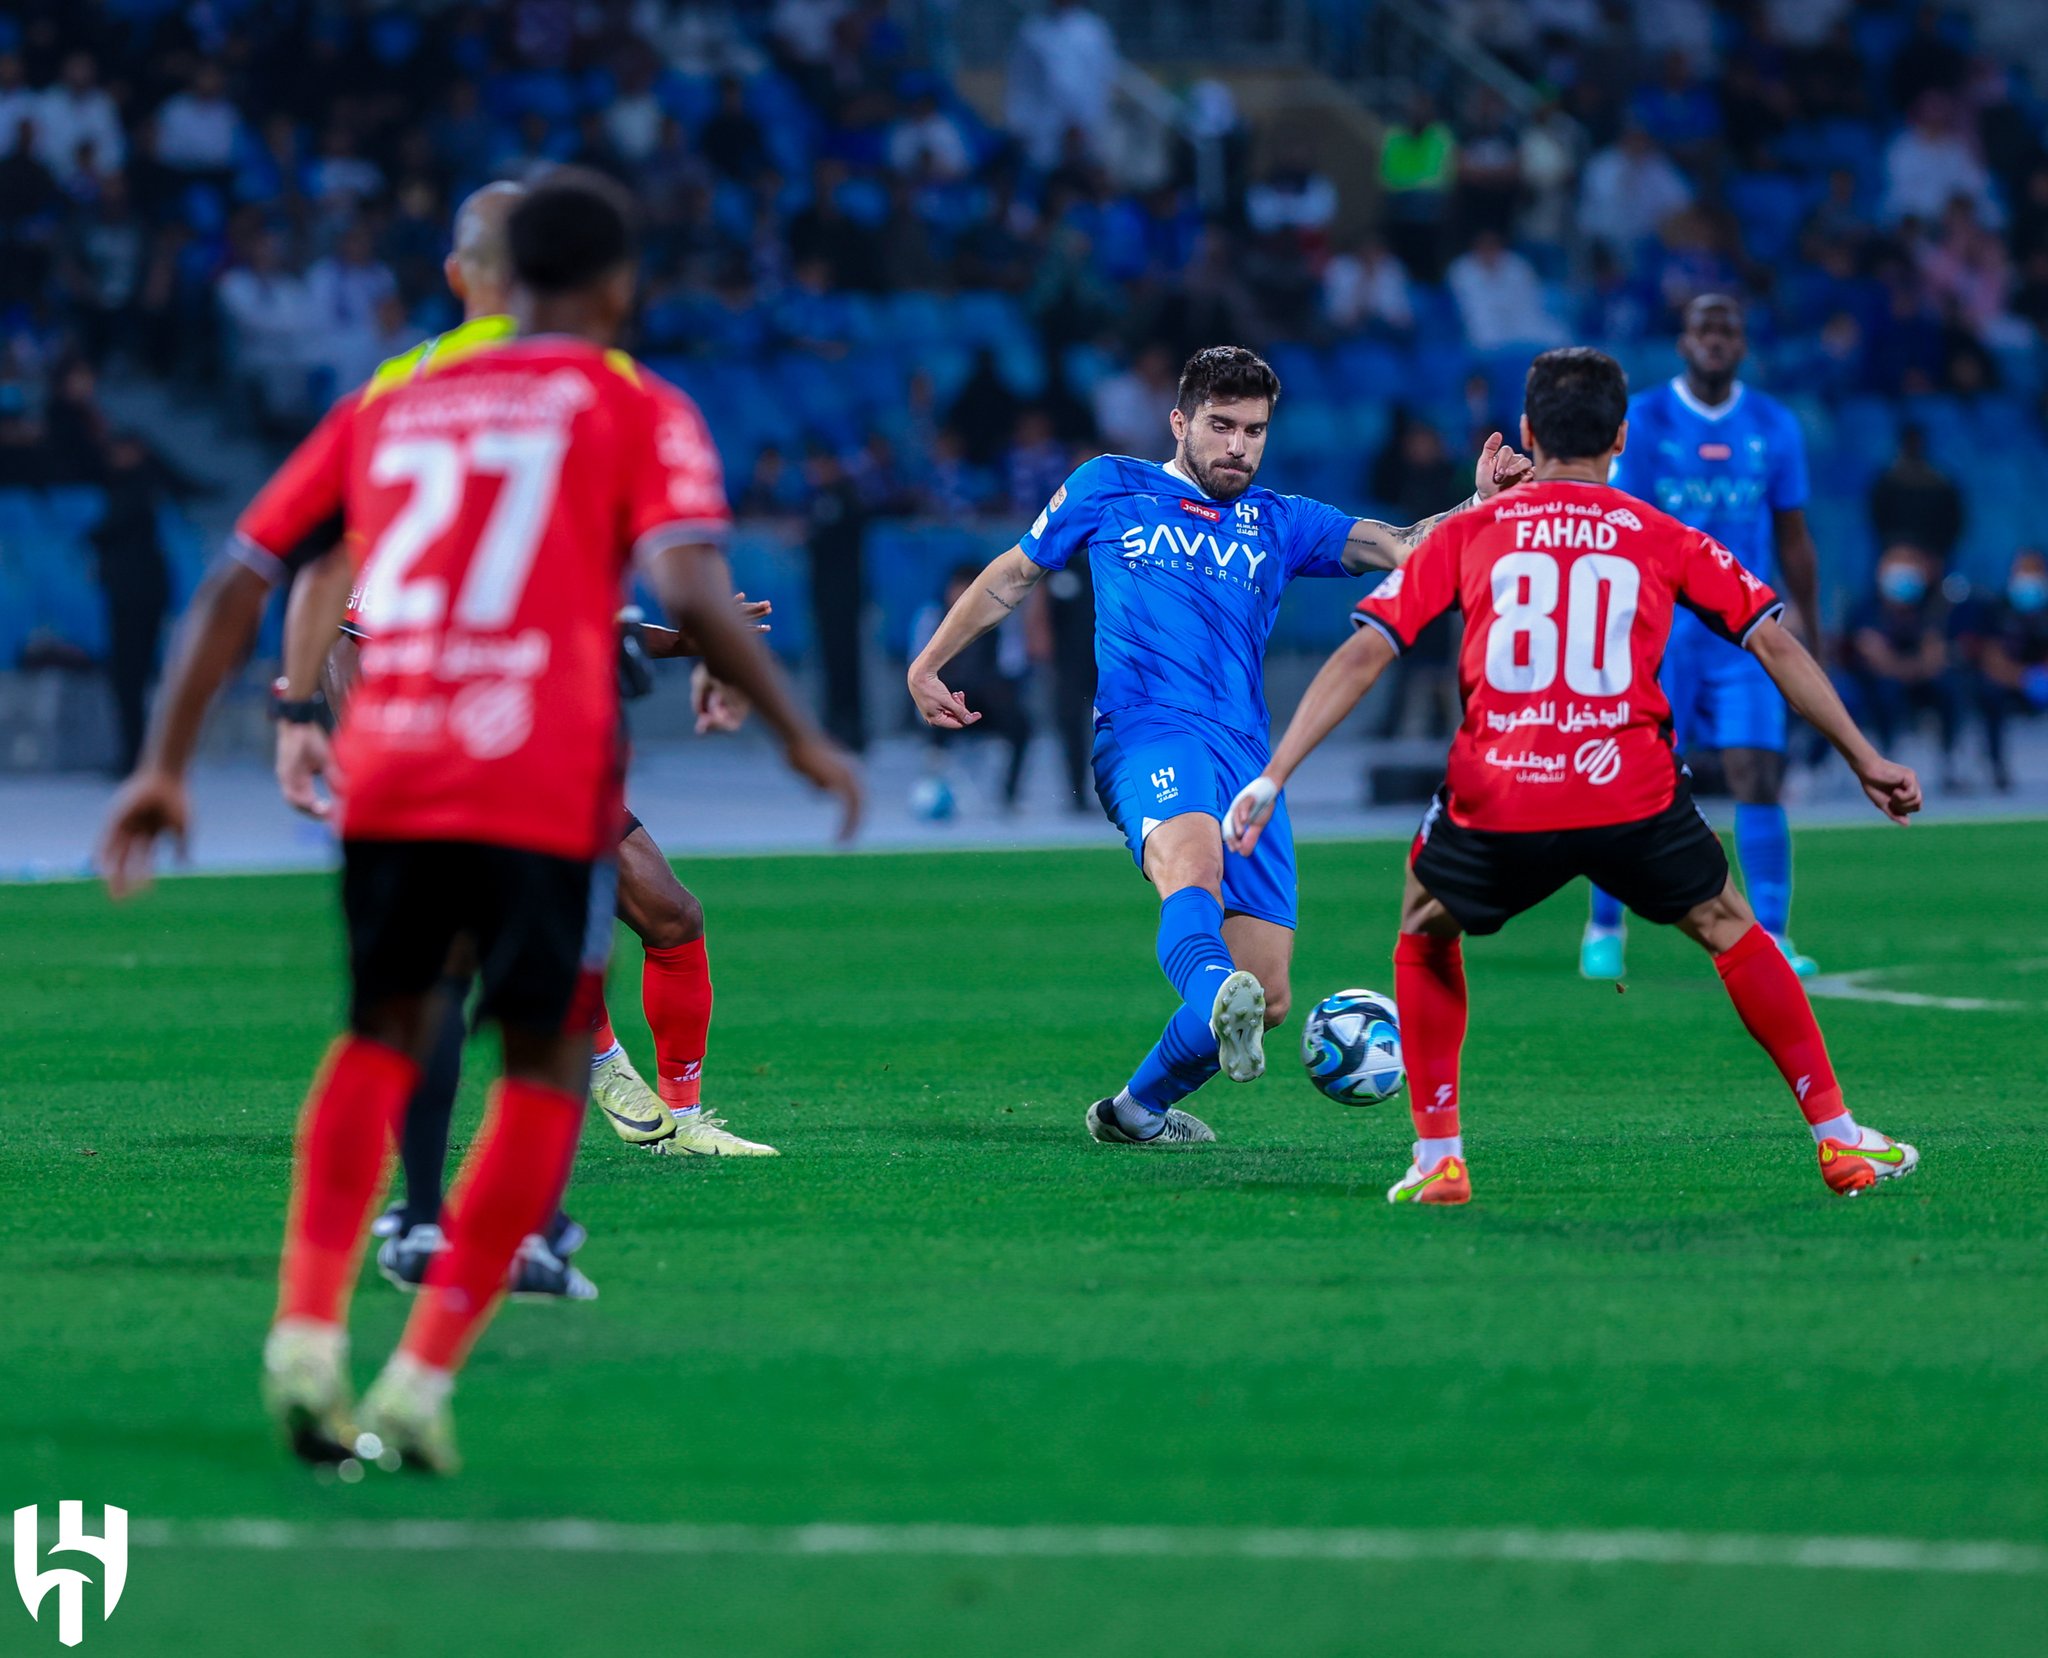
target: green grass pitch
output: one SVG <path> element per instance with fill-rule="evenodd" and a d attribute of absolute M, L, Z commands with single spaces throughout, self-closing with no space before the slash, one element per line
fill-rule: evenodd
<path fill-rule="evenodd" d="M 1667 1530 L 2048 1543 L 2047 825 L 2005 824 L 1802 834 L 1797 938 L 1832 971 L 1878 969 L 1870 987 L 2017 1004 L 1978 1010 L 1830 999 L 1819 1007 L 1857 1113 L 1923 1148 L 1915 1178 L 1846 1203 L 1825 1193 L 1799 1117 L 1691 945 L 1638 927 L 1626 996 L 1573 974 L 1582 892 L 1471 948 L 1466 1120 L 1478 1202 L 1463 1212 L 1392 1211 L 1382 1193 L 1407 1160 L 1406 1105 L 1346 1112 L 1307 1088 L 1283 1031 L 1265 1081 L 1200 1096 L 1223 1143 L 1180 1155 L 1124 1155 L 1083 1138 L 1083 1107 L 1124 1077 L 1168 1011 L 1150 946 L 1153 905 L 1119 851 L 703 861 L 684 870 L 707 904 L 719 1001 L 706 1096 L 782 1160 L 684 1165 L 629 1153 L 592 1124 L 572 1194 L 599 1303 L 506 1310 L 458 1395 L 468 1472 L 457 1481 L 319 1485 L 272 1449 L 254 1398 L 297 1103 L 341 1003 L 332 883 L 314 877 L 174 880 L 126 909 L 82 885 L 0 889 L 0 1505 L 118 1502 L 140 1527 L 257 1516 L 308 1526 L 414 1519 L 790 1524 L 813 1522 Z M 88 1654 L 1014 1654 L 2010 1654 L 2043 1650 L 2048 1578 L 1655 1565 L 1261 1560 L 647 1557 L 499 1549 L 250 1551 L 175 1540 L 135 1551 L 125 1599 Z M 1387 989 L 1401 847 L 1306 846 L 1296 1002 L 1357 982 Z M 359 1381 L 394 1338 L 403 1304 L 371 1276 L 355 1304 Z M 0 1577 L 0 1654 L 58 1652 L 52 1618 L 34 1626 Z M 613 1006 L 643 1062 L 635 947 L 621 939 Z M 458 1124 L 467 1135 L 491 1056 L 476 1047 Z"/>

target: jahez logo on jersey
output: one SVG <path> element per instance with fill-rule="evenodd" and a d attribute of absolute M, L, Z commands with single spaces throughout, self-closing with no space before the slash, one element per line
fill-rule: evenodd
<path fill-rule="evenodd" d="M 1608 785 L 1620 776 L 1622 768 L 1622 755 L 1618 741 L 1612 737 L 1589 740 L 1578 747 L 1573 756 L 1573 770 L 1595 786 Z"/>
<path fill-rule="evenodd" d="M 1733 450 L 1728 444 L 1719 442 L 1701 442 L 1696 449 L 1700 459 L 1717 462 L 1729 460 L 1732 456 Z"/>
<path fill-rule="evenodd" d="M 1222 512 L 1214 507 L 1182 498 L 1177 502 L 1181 511 L 1213 523 L 1221 523 Z"/>

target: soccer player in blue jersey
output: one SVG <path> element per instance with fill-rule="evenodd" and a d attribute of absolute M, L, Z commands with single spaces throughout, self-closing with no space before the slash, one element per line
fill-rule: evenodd
<path fill-rule="evenodd" d="M 1085 462 L 1056 493 L 1018 545 L 992 561 L 952 608 L 907 673 L 911 696 L 931 726 L 959 730 L 980 717 L 940 677 L 959 652 L 1014 612 L 1044 575 L 1084 558 L 1093 578 L 1096 607 L 1095 783 L 1099 796 L 1161 900 L 1157 958 L 1182 1003 L 1125 1088 L 1089 1108 L 1086 1127 L 1098 1142 L 1159 1146 L 1213 1140 L 1210 1128 L 1176 1105 L 1220 1070 L 1240 1082 L 1263 1073 L 1263 1032 L 1285 1017 L 1296 910 L 1295 856 L 1283 800 L 1252 857 L 1225 853 L 1220 824 L 1234 793 L 1266 765 L 1270 735 L 1261 664 L 1283 586 L 1297 576 L 1344 576 L 1396 568 L 1437 522 L 1527 475 L 1529 462 L 1493 434 L 1476 464 L 1477 495 L 1406 529 L 1352 517 L 1324 503 L 1255 486 L 1280 385 L 1266 362 L 1244 347 L 1210 347 L 1187 362 L 1168 421 L 1177 449 L 1166 463 L 1109 455 Z"/>
<path fill-rule="evenodd" d="M 1746 352 L 1744 314 L 1736 299 L 1709 293 L 1689 303 L 1677 347 L 1685 373 L 1630 399 L 1628 447 L 1615 465 L 1612 483 L 1714 537 L 1758 577 L 1787 597 L 1810 640 L 1818 638 L 1817 557 L 1803 509 L 1810 490 L 1803 436 L 1786 407 L 1736 377 Z M 1749 901 L 1759 921 L 1803 978 L 1818 969 L 1788 941 L 1792 870 L 1790 833 L 1781 798 L 1787 745 L 1787 710 L 1784 700 L 1752 654 L 1717 638 L 1691 614 L 1681 613 L 1672 630 L 1660 680 L 1671 706 L 1678 750 L 1717 750 L 1734 800 L 1736 851 Z M 1596 888 L 1581 951 L 1580 972 L 1589 979 L 1618 980 L 1625 973 L 1623 909 L 1619 901 Z"/>

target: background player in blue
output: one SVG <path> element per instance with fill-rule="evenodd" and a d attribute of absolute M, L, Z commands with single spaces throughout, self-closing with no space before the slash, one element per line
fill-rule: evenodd
<path fill-rule="evenodd" d="M 1788 598 L 1809 640 L 1818 640 L 1817 557 L 1803 509 L 1810 490 L 1803 438 L 1795 418 L 1778 402 L 1735 378 L 1747 350 L 1743 315 L 1738 301 L 1710 293 L 1690 302 L 1677 344 L 1684 374 L 1630 399 L 1628 446 L 1615 468 L 1612 482 L 1721 541 L 1748 569 Z M 1671 706 L 1678 749 L 1719 750 L 1730 793 L 1736 798 L 1735 841 L 1744 884 L 1755 915 L 1803 978 L 1816 972 L 1814 961 L 1795 952 L 1787 937 L 1792 887 L 1790 836 L 1782 799 L 1788 715 L 1782 697 L 1752 655 L 1721 640 L 1687 612 L 1674 624 L 1660 679 Z M 1625 974 L 1623 916 L 1619 901 L 1596 889 L 1579 962 L 1584 977 L 1617 980 Z"/>
<path fill-rule="evenodd" d="M 1089 1108 L 1088 1129 L 1097 1140 L 1120 1144 L 1178 1144 L 1215 1138 L 1206 1125 L 1174 1106 L 1220 1070 L 1243 1082 L 1263 1072 L 1263 1031 L 1285 1016 L 1295 917 L 1295 868 L 1284 800 L 1252 858 L 1224 852 L 1220 822 L 1237 789 L 1263 769 L 1270 747 L 1262 661 L 1283 586 L 1297 576 L 1338 576 L 1395 568 L 1448 511 L 1406 528 L 1355 518 L 1321 502 L 1254 486 L 1280 387 L 1274 372 L 1249 349 L 1213 346 L 1187 362 L 1169 420 L 1177 452 L 1165 463 L 1108 455 L 1081 465 L 1016 546 L 993 561 L 955 605 L 908 671 L 910 694 L 930 725 L 957 730 L 980 717 L 940 677 L 950 660 L 1013 612 L 1045 574 L 1085 558 L 1095 583 L 1097 680 L 1094 763 L 1097 792 L 1161 899 L 1157 959 L 1182 1002 L 1125 1089 Z M 1478 500 L 1525 476 L 1530 463 L 1492 434 L 1477 464 Z"/>

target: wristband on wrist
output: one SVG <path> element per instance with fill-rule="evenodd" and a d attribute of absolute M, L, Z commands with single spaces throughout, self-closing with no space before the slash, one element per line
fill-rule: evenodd
<path fill-rule="evenodd" d="M 317 724 L 322 730 L 331 732 L 334 724 L 332 711 L 323 692 L 316 689 L 311 696 L 301 699 L 287 697 L 288 682 L 281 678 L 272 683 L 270 695 L 270 710 L 272 718 L 283 724 Z"/>

